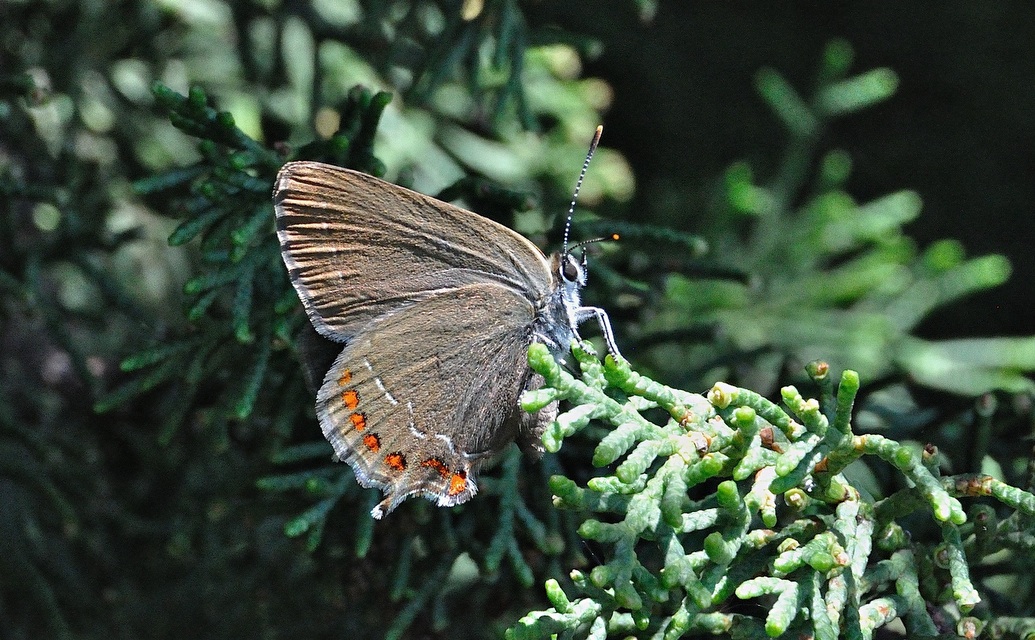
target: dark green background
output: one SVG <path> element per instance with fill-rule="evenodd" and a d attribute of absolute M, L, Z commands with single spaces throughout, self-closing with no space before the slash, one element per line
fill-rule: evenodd
<path fill-rule="evenodd" d="M 1002 253 L 1009 257 L 1016 271 L 1008 284 L 945 309 L 925 323 L 923 334 L 930 337 L 969 335 L 1027 335 L 1035 331 L 1035 250 L 1035 37 L 1035 6 L 1025 2 L 981 3 L 963 2 L 858 2 L 661 2 L 656 17 L 649 23 L 638 22 L 632 6 L 617 7 L 614 3 L 542 3 L 533 7 L 533 22 L 556 23 L 601 39 L 603 55 L 586 65 L 586 74 L 603 76 L 614 88 L 616 101 L 605 117 L 606 143 L 624 152 L 637 177 L 637 195 L 630 214 L 695 231 L 696 214 L 715 175 L 750 149 L 755 162 L 773 158 L 785 140 L 775 119 L 753 89 L 753 76 L 764 65 L 780 70 L 803 93 L 811 86 L 824 45 L 835 37 L 847 40 L 856 51 L 856 73 L 885 65 L 900 75 L 899 91 L 890 101 L 837 121 L 824 136 L 827 146 L 847 149 L 855 162 L 849 189 L 861 202 L 901 187 L 916 190 L 924 200 L 924 211 L 910 229 L 921 246 L 939 238 L 959 238 L 971 255 Z"/>

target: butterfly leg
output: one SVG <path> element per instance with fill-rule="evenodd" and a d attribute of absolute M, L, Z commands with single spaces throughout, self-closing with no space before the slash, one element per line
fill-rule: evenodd
<path fill-rule="evenodd" d="M 595 318 L 599 326 L 607 347 L 609 353 L 616 358 L 622 357 L 615 341 L 613 331 L 606 311 L 598 307 L 579 307 L 575 312 L 576 318 L 579 323 L 583 322 L 591 318 Z"/>

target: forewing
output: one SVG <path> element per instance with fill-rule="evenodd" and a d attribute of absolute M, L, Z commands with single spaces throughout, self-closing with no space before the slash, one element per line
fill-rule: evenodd
<path fill-rule="evenodd" d="M 492 283 L 522 294 L 530 300 L 539 299 L 550 287 L 549 263 L 537 247 L 512 230 L 473 213 L 358 172 L 315 162 L 288 163 L 278 175 L 274 196 L 278 234 L 289 275 L 315 328 L 324 336 L 342 342 L 374 318 L 425 298 L 445 294 L 473 283 Z"/>
<path fill-rule="evenodd" d="M 372 513 L 379 518 L 410 496 L 423 495 L 446 507 L 464 502 L 476 493 L 475 474 L 481 461 L 498 452 L 529 424 L 518 407 L 518 397 L 532 377 L 526 359 L 534 308 L 524 297 L 499 284 L 468 284 L 381 317 L 361 329 L 345 347 L 326 376 L 317 398 L 317 411 L 324 433 L 340 458 L 352 466 L 361 485 L 383 489 L 386 498 Z"/>

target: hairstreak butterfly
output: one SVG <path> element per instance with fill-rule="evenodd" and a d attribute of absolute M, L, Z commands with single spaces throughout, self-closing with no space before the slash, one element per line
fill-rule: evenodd
<path fill-rule="evenodd" d="M 556 355 L 564 355 L 578 337 L 578 324 L 595 317 L 612 354 L 619 354 L 604 310 L 580 305 L 580 290 L 586 282 L 585 257 L 577 260 L 567 245 L 567 227 L 564 250 L 549 257 L 521 235 L 479 215 L 359 172 L 316 162 L 303 161 L 287 163 L 277 176 L 274 199 L 281 251 L 293 285 L 316 332 L 341 346 L 317 393 L 316 410 L 323 432 L 340 459 L 351 465 L 361 486 L 381 488 L 385 497 L 371 512 L 379 519 L 411 496 L 422 495 L 444 507 L 460 504 L 475 496 L 477 468 L 515 439 L 526 450 L 542 453 L 541 433 L 556 414 L 556 404 L 531 415 L 521 411 L 517 401 L 522 391 L 542 383 L 526 363 L 526 351 L 533 340 L 545 343 Z M 598 126 L 575 190 L 576 195 L 603 129 Z"/>

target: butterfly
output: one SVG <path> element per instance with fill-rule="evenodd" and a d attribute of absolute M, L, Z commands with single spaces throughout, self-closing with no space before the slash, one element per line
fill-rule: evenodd
<path fill-rule="evenodd" d="M 370 513 L 380 520 L 410 496 L 423 496 L 444 507 L 465 503 L 477 493 L 477 469 L 515 440 L 527 453 L 542 454 L 541 434 L 557 412 L 556 402 L 533 415 L 522 411 L 517 402 L 522 392 L 543 383 L 525 361 L 532 341 L 544 342 L 559 357 L 568 352 L 582 321 L 597 319 L 611 352 L 618 355 L 607 314 L 600 308 L 580 305 L 580 290 L 586 283 L 586 259 L 577 260 L 568 249 L 548 257 L 525 237 L 487 218 L 362 173 L 316 162 L 302 161 L 285 164 L 275 182 L 274 201 L 281 252 L 291 281 L 317 334 L 337 344 L 338 353 L 318 386 L 315 413 L 338 459 L 350 464 L 360 485 L 380 489 L 385 497 Z M 590 155 L 601 133 L 598 127 Z"/>

